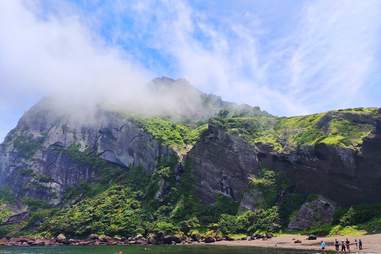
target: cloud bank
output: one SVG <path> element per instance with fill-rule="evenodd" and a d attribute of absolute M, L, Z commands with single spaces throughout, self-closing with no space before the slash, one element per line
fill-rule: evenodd
<path fill-rule="evenodd" d="M 269 112 L 281 115 L 303 114 L 337 108 L 375 104 L 369 100 L 371 93 L 381 95 L 381 90 L 370 81 L 380 69 L 380 48 L 381 2 L 376 0 L 358 1 L 339 0 L 334 2 L 327 0 L 305 1 L 288 1 L 279 9 L 276 1 L 265 4 L 244 1 L 233 4 L 222 0 L 219 5 L 210 2 L 165 0 L 161 1 L 64 1 L 58 2 L 13 0 L 0 2 L 0 110 L 9 115 L 13 107 L 25 107 L 24 103 L 46 95 L 56 95 L 65 103 L 87 105 L 92 106 L 95 101 L 148 111 L 177 109 L 178 100 L 151 96 L 144 85 L 153 77 L 167 74 L 185 78 L 201 90 L 219 95 L 228 100 L 260 106 Z"/>
<path fill-rule="evenodd" d="M 107 45 L 101 36 L 97 34 L 81 18 L 69 5 L 61 5 L 59 12 L 47 13 L 41 13 L 44 7 L 43 2 L 1 1 L 0 6 L 0 71 L 1 75 L 0 80 L 2 92 L 0 96 L 3 106 L 33 96 L 48 96 L 55 100 L 54 108 L 66 114 L 73 114 L 73 117 L 90 120 L 95 114 L 96 106 L 100 105 L 114 109 L 152 115 L 159 114 L 184 114 L 188 111 L 199 110 L 200 99 L 196 96 L 188 98 L 190 92 L 178 90 L 165 94 L 153 92 L 147 83 L 155 76 L 139 63 L 126 51 L 114 46 Z"/>
<path fill-rule="evenodd" d="M 177 71 L 202 89 L 224 95 L 227 99 L 259 105 L 274 113 L 290 115 L 323 111 L 331 109 L 359 106 L 372 104 L 368 99 L 371 90 L 381 90 L 371 86 L 371 80 L 380 69 L 379 61 L 375 58 L 380 54 L 381 2 L 376 0 L 358 1 L 341 0 L 337 1 L 318 0 L 299 3 L 298 7 L 285 8 L 284 12 L 293 10 L 294 16 L 282 21 L 290 23 L 281 31 L 274 32 L 276 24 L 265 19 L 258 8 L 243 10 L 234 10 L 230 15 L 225 13 L 213 15 L 213 9 L 217 6 L 207 6 L 206 11 L 201 12 L 185 2 L 179 1 L 165 1 L 158 3 L 152 0 L 136 6 L 137 13 L 133 17 L 139 29 L 146 31 L 154 47 L 170 56 L 172 60 L 178 66 Z"/>

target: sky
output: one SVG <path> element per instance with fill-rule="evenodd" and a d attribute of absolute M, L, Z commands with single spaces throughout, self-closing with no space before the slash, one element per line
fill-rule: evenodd
<path fill-rule="evenodd" d="M 381 1 L 377 0 L 297 0 L 221 0 L 217 1 L 145 0 L 134 1 L 126 0 L 64 0 L 60 1 L 36 0 L 0 0 L 0 142 L 9 131 L 14 128 L 21 115 L 44 96 L 57 95 L 64 101 L 72 103 L 108 100 L 137 102 L 145 103 L 149 97 L 135 95 L 144 94 L 141 87 L 154 77 L 163 76 L 186 79 L 203 92 L 219 95 L 225 100 L 257 106 L 275 115 L 298 115 L 325 111 L 333 109 L 370 106 L 381 107 Z"/>

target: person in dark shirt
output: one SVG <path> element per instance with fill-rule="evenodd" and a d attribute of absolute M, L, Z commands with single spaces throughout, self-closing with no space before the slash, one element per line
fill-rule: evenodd
<path fill-rule="evenodd" d="M 341 246 L 341 250 L 344 254 L 346 252 L 346 248 L 345 243 L 346 242 L 342 241 Z"/>
<path fill-rule="evenodd" d="M 363 248 L 363 244 L 360 238 L 358 242 L 359 248 L 361 251 Z"/>
<path fill-rule="evenodd" d="M 347 237 L 345 243 L 347 251 L 350 252 L 350 242 Z"/>
<path fill-rule="evenodd" d="M 339 251 L 339 249 L 340 245 L 338 240 L 336 238 L 335 240 L 335 248 L 338 253 Z"/>

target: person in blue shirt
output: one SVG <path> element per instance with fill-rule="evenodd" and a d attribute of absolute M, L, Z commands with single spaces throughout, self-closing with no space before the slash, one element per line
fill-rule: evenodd
<path fill-rule="evenodd" d="M 321 241 L 320 244 L 321 249 L 324 250 L 325 250 L 326 246 L 326 243 L 323 241 Z"/>

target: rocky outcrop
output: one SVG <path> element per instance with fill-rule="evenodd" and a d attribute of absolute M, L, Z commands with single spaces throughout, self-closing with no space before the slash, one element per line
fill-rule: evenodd
<path fill-rule="evenodd" d="M 313 193 L 322 195 L 342 205 L 348 206 L 348 205 L 380 201 L 381 185 L 381 159 L 377 151 L 381 151 L 381 133 L 379 127 L 375 132 L 364 140 L 362 146 L 357 149 L 347 148 L 324 144 L 319 144 L 301 147 L 295 151 L 286 154 L 263 151 L 259 150 L 258 154 L 261 166 L 279 170 L 285 173 L 295 191 L 302 193 Z"/>
<path fill-rule="evenodd" d="M 302 230 L 316 226 L 333 223 L 332 222 L 335 211 L 335 205 L 330 201 L 321 197 L 318 198 L 318 199 L 304 203 L 299 210 L 291 220 L 288 226 L 289 229 L 294 230 Z"/>
<path fill-rule="evenodd" d="M 236 136 L 230 134 L 225 131 L 218 125 L 209 124 L 209 129 L 203 134 L 198 142 L 189 153 L 187 158 L 190 161 L 196 190 L 200 199 L 206 203 L 214 202 L 217 195 L 221 195 L 229 197 L 236 201 L 241 201 L 243 192 L 248 188 L 248 180 L 250 176 L 258 173 L 259 166 L 255 148 Z"/>
<path fill-rule="evenodd" d="M 168 147 L 161 144 L 134 122 L 125 118 L 119 114 L 100 110 L 96 112 L 95 120 L 80 122 L 67 116 L 58 114 L 50 105 L 50 101 L 46 100 L 37 105 L 24 115 L 16 127 L 6 138 L 0 149 L 0 183 L 10 187 L 19 199 L 25 196 L 32 198 L 41 199 L 53 204 L 57 204 L 61 202 L 65 190 L 96 177 L 96 170 L 92 165 L 79 161 L 77 156 L 72 155 L 77 152 L 99 157 L 112 164 L 125 168 L 134 167 L 140 167 L 144 170 L 151 172 L 155 169 L 158 158 L 174 156 L 175 152 Z M 71 153 L 64 152 L 71 149 Z"/>
<path fill-rule="evenodd" d="M 355 204 L 381 202 L 381 157 L 379 153 L 381 149 L 381 117 L 377 114 L 365 116 L 360 114 L 339 113 L 344 120 L 364 123 L 374 126 L 374 130 L 363 140 L 362 144 L 354 148 L 320 143 L 309 145 L 307 144 L 285 152 L 278 152 L 273 150 L 270 144 L 262 143 L 250 144 L 245 140 L 232 134 L 221 126 L 212 121 L 207 131 L 189 153 L 188 157 L 192 165 L 192 171 L 195 179 L 196 191 L 205 203 L 213 202 L 218 194 L 230 197 L 241 203 L 241 207 L 254 210 L 261 197 L 257 192 L 248 192 L 248 178 L 259 173 L 261 168 L 268 168 L 282 173 L 289 185 L 287 191 L 316 194 L 326 197 L 340 205 L 347 206 Z M 328 114 L 327 118 L 340 117 L 335 114 Z M 323 118 L 320 122 L 323 128 L 327 119 Z"/>

